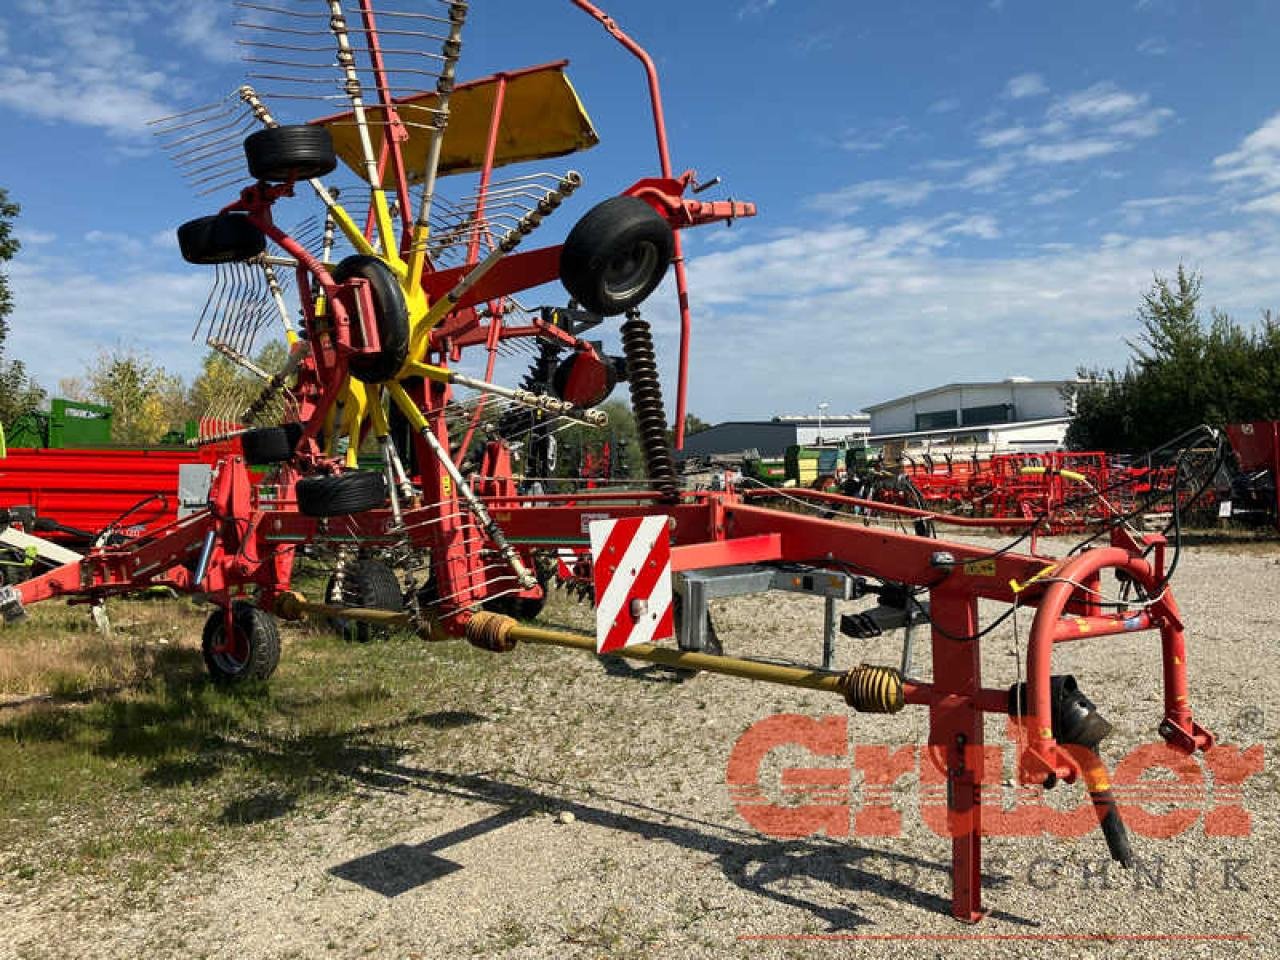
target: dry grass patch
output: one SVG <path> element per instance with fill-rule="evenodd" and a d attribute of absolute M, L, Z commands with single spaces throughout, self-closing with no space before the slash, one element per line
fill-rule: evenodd
<path fill-rule="evenodd" d="M 210 608 L 196 606 L 186 599 L 159 598 L 111 604 L 112 629 L 109 636 L 99 632 L 87 608 L 50 602 L 32 607 L 26 622 L 6 628 L 0 636 L 0 703 L 39 697 L 66 698 L 116 690 L 135 685 L 156 674 L 158 660 L 176 646 L 198 651 L 203 621 Z"/>

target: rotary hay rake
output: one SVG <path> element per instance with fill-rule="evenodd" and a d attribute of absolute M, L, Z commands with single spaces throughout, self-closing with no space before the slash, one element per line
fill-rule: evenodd
<path fill-rule="evenodd" d="M 982 527 L 985 522 L 810 490 L 800 509 L 778 510 L 758 503 L 776 491 L 681 492 L 675 479 L 651 333 L 638 308 L 673 264 L 681 311 L 675 442 L 683 422 L 689 316 L 679 230 L 755 214 L 750 203 L 697 200 L 694 172 L 672 175 L 655 68 L 645 52 L 588 0 L 572 0 L 642 62 L 648 78 L 661 170 L 586 212 L 560 246 L 526 249 L 523 241 L 582 185 L 573 171 L 495 179 L 498 169 L 588 148 L 597 138 L 560 62 L 456 83 L 467 3 L 432 1 L 408 10 L 375 9 L 368 0 L 238 2 L 252 80 L 273 89 L 240 88 L 229 99 L 156 125 L 162 141 L 199 193 L 241 190 L 219 213 L 185 223 L 177 233 L 184 258 L 215 266 L 215 287 L 196 330 L 210 346 L 261 383 L 255 395 L 224 398 L 203 440 L 239 439 L 243 453 L 218 459 L 205 510 L 2 591 L 0 609 L 12 619 L 27 605 L 53 597 L 90 604 L 159 583 L 214 603 L 204 633 L 205 663 L 219 682 L 265 679 L 281 653 L 274 617 L 331 616 L 360 624 L 412 626 L 424 640 L 461 638 L 490 651 L 509 651 L 521 642 L 600 650 L 672 667 L 830 692 L 861 712 L 894 712 L 911 703 L 929 708 L 931 756 L 947 777 L 955 917 L 980 919 L 984 712 L 1009 715 L 1019 733 L 1018 776 L 1026 784 L 1084 781 L 1114 857 L 1129 862 L 1128 844 L 1096 750 L 1109 727 L 1071 680 L 1052 675 L 1052 650 L 1061 642 L 1158 631 L 1162 647 L 1164 706 L 1158 732 L 1187 754 L 1214 744 L 1189 709 L 1183 624 L 1167 579 L 1176 563 L 1162 535 L 1142 535 L 1120 520 L 1108 528 L 1109 545 L 1054 560 L 1039 554 L 937 539 L 930 524 Z M 651 599 L 676 576 L 746 565 L 805 576 L 836 572 L 885 603 L 891 593 L 931 625 L 931 680 L 895 668 L 862 664 L 848 671 L 785 666 L 659 642 L 672 627 L 669 607 L 649 606 L 636 583 L 648 576 Z M 503 429 L 537 440 L 570 422 L 604 425 L 597 406 L 622 377 L 628 382 L 648 483 L 642 488 L 541 495 L 517 484 Z M 547 556 L 592 542 L 597 576 L 639 574 L 619 599 L 602 596 L 598 639 L 520 622 L 541 607 Z M 341 559 L 381 550 L 411 568 L 407 610 L 377 609 L 398 584 L 358 571 L 363 607 L 313 603 L 289 589 L 294 553 L 304 543 L 333 549 Z M 983 686 L 980 667 L 979 599 L 1035 609 L 1024 677 L 1003 688 Z M 515 389 L 492 383 L 497 358 L 515 347 L 536 352 L 535 375 Z M 630 571 L 617 560 L 620 530 L 656 516 L 659 529 Z M 568 308 L 525 309 L 515 296 L 559 277 L 573 298 Z M 299 191 L 314 195 L 323 212 L 286 232 L 275 215 Z M 262 334 L 278 324 L 288 353 L 279 369 L 265 370 L 252 359 Z M 623 357 L 613 359 L 581 334 L 618 315 Z M 310 104 L 323 118 L 292 126 L 278 122 L 273 104 Z M 438 189 L 451 174 L 476 178 L 457 199 L 446 200 Z M 326 183 L 340 158 L 356 176 L 355 188 Z M 355 470 L 362 445 L 377 449 L 383 470 Z M 457 368 L 465 351 L 485 355 L 479 376 Z M 1103 586 L 1108 570 L 1122 582 L 1118 597 Z M 493 433 L 473 451 L 473 436 L 487 428 Z"/>

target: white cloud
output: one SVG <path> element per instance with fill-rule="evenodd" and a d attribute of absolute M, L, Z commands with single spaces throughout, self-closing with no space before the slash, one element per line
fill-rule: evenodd
<path fill-rule="evenodd" d="M 1280 192 L 1261 196 L 1241 205 L 1240 210 L 1256 213 L 1280 214 Z"/>
<path fill-rule="evenodd" d="M 961 101 L 956 97 L 946 97 L 935 101 L 928 107 L 928 112 L 932 114 L 943 114 L 953 112 L 961 107 Z"/>
<path fill-rule="evenodd" d="M 974 168 L 958 186 L 965 189 L 990 190 L 1023 164 L 1042 165 L 1088 161 L 1129 148 L 1134 141 L 1157 135 L 1176 116 L 1170 108 L 1148 106 L 1149 96 L 1123 90 L 1113 83 L 1103 82 L 1055 99 L 1045 110 L 1043 122 L 1037 124 L 1025 118 L 1012 122 L 1005 108 L 992 110 L 983 120 L 977 142 L 980 147 L 1004 151 L 999 159 L 991 164 Z M 1025 74 L 1010 80 L 1005 92 L 1006 97 L 1019 98 L 1047 92 L 1039 74 Z"/>
<path fill-rule="evenodd" d="M 1121 204 L 1121 212 L 1125 223 L 1131 226 L 1143 223 L 1152 215 L 1158 216 L 1174 213 L 1211 202 L 1211 197 L 1198 194 L 1179 194 L 1130 199 Z"/>
<path fill-rule="evenodd" d="M 1185 195 L 1170 195 L 1132 199 L 1124 202 L 1121 207 L 1127 210 L 1160 211 L 1172 210 L 1200 204 L 1206 202 L 1208 198 L 1201 195 L 1183 194 Z"/>
<path fill-rule="evenodd" d="M 962 189 L 987 190 L 1004 181 L 1016 167 L 1015 161 L 1006 156 L 999 158 L 991 163 L 974 167 L 965 176 L 959 184 Z"/>
<path fill-rule="evenodd" d="M 777 0 L 749 0 L 738 8 L 737 15 L 740 20 L 748 17 L 762 15 L 777 5 Z"/>
<path fill-rule="evenodd" d="M 998 148 L 1017 145 L 1027 142 L 1031 136 L 1031 132 L 1023 126 L 1012 126 L 984 133 L 979 138 L 980 145 L 989 148 Z"/>
<path fill-rule="evenodd" d="M 1107 129 L 1109 133 L 1122 137 L 1140 139 L 1148 138 L 1159 133 L 1166 121 L 1170 120 L 1174 115 L 1174 111 L 1167 108 L 1158 108 L 1132 116 L 1109 125 Z"/>
<path fill-rule="evenodd" d="M 120 342 L 146 351 L 168 370 L 190 376 L 196 372 L 202 352 L 192 344 L 191 335 L 214 277 L 207 268 L 173 272 L 151 267 L 136 270 L 125 268 L 99 277 L 85 270 L 68 271 L 59 259 L 21 255 L 10 266 L 15 307 L 6 346 L 10 356 L 23 359 L 38 381 L 51 388 L 61 379 L 81 374 L 100 349 Z M 86 335 L 86 305 L 91 305 L 91 334 Z"/>
<path fill-rule="evenodd" d="M 1268 192 L 1280 189 L 1280 113 L 1276 113 L 1244 138 L 1236 150 L 1217 156 L 1213 162 L 1213 179 L 1228 184 L 1231 188 L 1244 192 Z"/>
<path fill-rule="evenodd" d="M 917 205 L 929 197 L 936 187 L 931 180 L 877 179 L 856 183 L 838 190 L 821 194 L 808 201 L 809 206 L 842 215 L 854 212 L 867 202 L 878 202 L 894 207 L 904 207 Z"/>
<path fill-rule="evenodd" d="M 83 240 L 93 248 L 94 255 L 113 259 L 138 257 L 144 253 L 148 245 L 146 240 L 120 231 L 95 230 L 87 231 Z"/>
<path fill-rule="evenodd" d="M 1045 94 L 1049 91 L 1041 75 L 1037 73 L 1023 73 L 1012 78 L 1008 81 L 1005 91 L 1007 97 L 1014 99 L 1021 99 Z"/>
<path fill-rule="evenodd" d="M 48 245 L 57 239 L 57 235 L 51 232 L 20 226 L 17 231 L 17 238 L 22 248 L 28 248 Z"/>
<path fill-rule="evenodd" d="M 1257 221 L 1238 229 L 1155 236 L 1110 234 L 1091 243 L 1038 245 L 1028 254 L 972 257 L 956 255 L 961 235 L 980 235 L 995 224 L 935 218 L 874 231 L 841 225 L 790 232 L 775 239 L 692 258 L 690 270 L 697 329 L 709 332 L 693 337 L 692 408 L 708 418 L 755 415 L 803 407 L 812 396 L 830 396 L 834 405 L 851 408 L 939 382 L 998 377 L 1015 373 L 1044 377 L 1070 375 L 1077 365 L 1122 365 L 1128 354 L 1124 339 L 1134 334 L 1134 311 L 1154 272 L 1169 273 L 1181 262 L 1204 271 L 1206 300 L 1247 321 L 1262 307 L 1280 302 L 1280 234 Z M 857 382 L 849 380 L 847 363 L 814 364 L 812 343 L 856 343 L 858 355 L 876 362 L 861 365 Z M 722 388 L 724 372 L 732 369 L 738 387 L 728 399 Z M 739 345 L 747 335 L 763 347 L 745 357 Z M 805 378 L 778 378 L 776 369 L 805 369 Z M 785 332 L 805 328 L 804 339 Z"/>
<path fill-rule="evenodd" d="M 1168 41 L 1165 37 L 1157 35 L 1145 39 L 1137 46 L 1136 51 L 1140 54 L 1151 56 L 1162 56 L 1167 54 L 1171 51 L 1171 47 Z"/>
<path fill-rule="evenodd" d="M 1132 113 L 1146 104 L 1148 97 L 1127 92 L 1109 82 L 1100 82 L 1084 90 L 1069 95 L 1056 102 L 1050 114 L 1071 118 L 1081 118 L 1094 120 L 1119 118 Z"/>
<path fill-rule="evenodd" d="M 141 134 L 148 120 L 172 112 L 169 98 L 182 84 L 140 53 L 133 36 L 148 13 L 140 3 L 111 4 L 95 0 L 23 0 L 22 9 L 32 28 L 25 32 L 23 49 L 11 52 L 0 72 L 0 105 L 47 120 L 75 123 L 102 128 L 115 135 Z"/>
<path fill-rule="evenodd" d="M 856 153 L 864 153 L 880 151 L 910 132 L 910 126 L 904 121 L 898 120 L 873 131 L 850 130 L 840 139 L 839 146 L 846 151 Z"/>
<path fill-rule="evenodd" d="M 1051 188 L 1031 195 L 1028 201 L 1032 206 L 1047 206 L 1057 203 L 1078 193 L 1078 189 L 1072 188 Z"/>
<path fill-rule="evenodd" d="M 1083 139 L 1049 144 L 1035 144 L 1028 147 L 1025 152 L 1027 159 L 1037 164 L 1052 164 L 1076 162 L 1091 159 L 1113 153 L 1121 149 L 1121 144 L 1114 141 L 1095 139 Z"/>
<path fill-rule="evenodd" d="M 225 63 L 237 61 L 239 56 L 230 27 L 230 18 L 222 5 L 202 0 L 188 0 L 181 4 L 169 3 L 169 34 L 186 47 L 201 54 L 207 59 L 216 63 Z"/>
<path fill-rule="evenodd" d="M 983 239 L 996 239 L 1002 235 L 995 218 L 986 214 L 971 215 L 952 225 L 944 228 L 943 232 L 950 235 L 965 236 Z"/>

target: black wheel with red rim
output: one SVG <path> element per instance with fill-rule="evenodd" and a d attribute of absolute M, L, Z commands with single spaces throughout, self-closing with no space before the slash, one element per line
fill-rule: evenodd
<path fill-rule="evenodd" d="M 232 629 L 228 635 L 225 610 L 217 609 L 210 614 L 203 631 L 202 650 L 206 666 L 212 679 L 217 683 L 234 684 L 252 680 L 265 680 L 274 673 L 280 658 L 280 640 L 276 621 L 271 615 L 245 601 L 235 601 L 232 610 Z"/>

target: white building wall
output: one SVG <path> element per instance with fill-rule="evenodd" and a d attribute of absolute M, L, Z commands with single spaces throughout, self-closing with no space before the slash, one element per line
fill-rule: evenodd
<path fill-rule="evenodd" d="M 916 431 L 917 415 L 950 410 L 955 411 L 957 425 L 962 424 L 962 409 L 1007 404 L 1013 404 L 1016 420 L 1039 420 L 1071 415 L 1074 411 L 1061 394 L 1062 383 L 1055 381 L 1038 381 L 1022 382 L 1012 381 L 994 384 L 959 385 L 921 397 L 908 397 L 871 412 L 871 433 L 877 435 Z"/>
<path fill-rule="evenodd" d="M 866 423 L 855 424 L 841 423 L 834 424 L 824 424 L 820 432 L 816 425 L 809 425 L 797 426 L 797 443 L 803 445 L 811 445 L 816 444 L 819 438 L 828 443 L 868 436 L 871 427 Z"/>
<path fill-rule="evenodd" d="M 1023 449 L 1037 452 L 1060 449 L 1065 446 L 1065 436 L 1069 423 L 1065 421 L 1032 425 L 1010 425 L 992 429 L 992 439 L 999 444 L 1016 450 Z"/>

